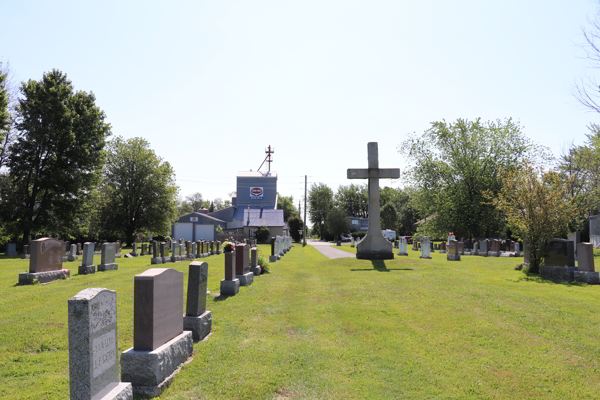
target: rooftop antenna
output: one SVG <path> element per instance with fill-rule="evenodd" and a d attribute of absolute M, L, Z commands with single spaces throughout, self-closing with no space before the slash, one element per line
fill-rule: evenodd
<path fill-rule="evenodd" d="M 268 170 L 267 175 L 269 175 L 270 171 L 270 166 L 271 162 L 273 162 L 271 155 L 272 154 L 274 153 L 274 148 L 272 149 L 270 145 L 269 145 L 265 152 L 267 155 L 263 161 L 263 162 L 257 170 L 257 172 L 260 172 L 260 169 L 264 164 L 266 161 L 268 164 Z"/>

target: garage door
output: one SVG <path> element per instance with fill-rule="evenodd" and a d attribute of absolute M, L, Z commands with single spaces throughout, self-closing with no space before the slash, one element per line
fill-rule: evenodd
<path fill-rule="evenodd" d="M 196 225 L 196 240 L 210 240 L 210 241 L 214 240 L 214 225 Z"/>
<path fill-rule="evenodd" d="M 177 223 L 174 228 L 174 236 L 173 240 L 177 241 L 181 238 L 182 238 L 187 241 L 192 241 L 193 239 L 193 224 L 191 223 Z"/>

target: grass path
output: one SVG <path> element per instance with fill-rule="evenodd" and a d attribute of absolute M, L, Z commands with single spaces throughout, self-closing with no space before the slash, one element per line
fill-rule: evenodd
<path fill-rule="evenodd" d="M 256 278 L 252 286 L 241 289 L 240 295 L 222 300 L 209 298 L 208 307 L 213 313 L 213 334 L 205 341 L 194 345 L 194 360 L 185 366 L 161 399 L 466 399 L 596 399 L 600 397 L 600 286 L 556 284 L 528 277 L 513 268 L 519 259 L 466 256 L 459 262 L 446 262 L 444 256 L 434 252 L 432 260 L 419 260 L 417 252 L 383 262 L 348 259 L 328 260 L 312 247 L 295 245 L 293 250 L 272 266 L 273 273 Z M 18 273 L 26 269 L 27 261 L 0 257 L 0 399 L 68 399 L 68 374 L 67 299 L 86 287 L 106 287 L 117 291 L 119 342 L 121 352 L 132 345 L 132 276 L 150 267 L 148 256 L 119 260 L 120 270 L 35 286 L 14 286 Z M 209 291 L 217 293 L 223 273 L 223 255 L 200 260 L 209 262 Z M 168 264 L 187 275 L 187 263 Z M 75 263 L 67 263 L 67 267 L 76 270 Z M 356 251 L 347 245 L 341 250 Z M 260 248 L 267 255 L 268 246 Z"/>

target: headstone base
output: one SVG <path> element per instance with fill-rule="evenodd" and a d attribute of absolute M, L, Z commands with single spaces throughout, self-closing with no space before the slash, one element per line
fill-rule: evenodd
<path fill-rule="evenodd" d="M 115 388 L 114 388 L 108 393 L 98 400 L 133 400 L 133 389 L 131 383 L 127 382 L 119 382 Z"/>
<path fill-rule="evenodd" d="M 98 271 L 102 271 L 117 270 L 118 268 L 118 264 L 116 263 L 111 263 L 109 264 L 100 264 L 98 267 Z"/>
<path fill-rule="evenodd" d="M 501 252 L 500 255 L 500 257 L 514 257 L 514 253 L 510 252 Z"/>
<path fill-rule="evenodd" d="M 216 251 L 215 250 L 211 250 L 210 253 L 211 255 L 215 255 L 216 253 Z"/>
<path fill-rule="evenodd" d="M 475 255 L 475 256 L 479 255 L 479 251 L 477 249 L 476 251 L 472 251 L 471 254 L 471 255 Z"/>
<path fill-rule="evenodd" d="M 248 286 L 252 284 L 253 282 L 253 278 L 254 274 L 252 272 L 248 272 L 248 273 L 241 275 L 236 275 L 236 279 L 238 279 L 240 283 L 240 286 Z"/>
<path fill-rule="evenodd" d="M 441 254 L 443 254 L 447 253 L 447 250 L 439 250 L 440 255 Z"/>
<path fill-rule="evenodd" d="M 70 270 L 59 270 L 57 271 L 50 271 L 35 273 L 31 273 L 27 272 L 19 274 L 19 284 L 23 285 L 25 284 L 42 283 L 48 283 L 58 279 L 66 279 L 70 277 Z"/>
<path fill-rule="evenodd" d="M 22 254 L 21 258 L 24 259 L 29 259 L 30 257 L 30 255 L 28 254 Z"/>
<path fill-rule="evenodd" d="M 450 261 L 460 261 L 460 255 L 456 255 L 448 254 L 447 256 L 447 260 Z"/>
<path fill-rule="evenodd" d="M 220 294 L 223 296 L 233 296 L 239 293 L 240 283 L 239 279 L 229 280 L 225 280 L 225 279 L 220 281 Z"/>
<path fill-rule="evenodd" d="M 540 269 L 540 275 L 541 277 L 555 281 L 561 281 L 572 282 L 574 279 L 574 272 L 577 271 L 577 267 L 569 266 L 551 266 L 543 265 L 539 267 Z"/>
<path fill-rule="evenodd" d="M 216 253 L 218 255 L 222 254 L 221 253 L 221 250 L 217 250 Z"/>
<path fill-rule="evenodd" d="M 468 255 L 468 256 L 472 255 L 472 252 L 468 251 L 464 252 L 463 251 L 462 255 Z"/>
<path fill-rule="evenodd" d="M 180 262 L 179 256 L 171 256 L 171 260 L 170 261 L 174 263 L 176 262 Z"/>
<path fill-rule="evenodd" d="M 408 253 L 403 253 L 399 252 L 398 254 L 397 252 L 397 255 L 402 256 L 408 256 Z"/>
<path fill-rule="evenodd" d="M 278 260 L 276 255 L 270 255 L 269 258 L 269 262 L 276 262 Z"/>
<path fill-rule="evenodd" d="M 574 273 L 573 277 L 575 282 L 578 282 L 590 284 L 600 284 L 600 272 L 588 271 L 574 271 Z"/>
<path fill-rule="evenodd" d="M 183 320 L 183 327 L 184 331 L 192 331 L 193 342 L 197 342 L 205 338 L 210 332 L 212 328 L 212 311 L 205 311 L 202 315 L 198 316 L 188 316 L 184 315 Z"/>
<path fill-rule="evenodd" d="M 160 264 L 164 263 L 162 261 L 162 257 L 155 257 L 151 259 L 151 264 Z"/>
<path fill-rule="evenodd" d="M 498 257 L 500 255 L 499 252 L 492 251 L 488 251 L 488 257 Z"/>
<path fill-rule="evenodd" d="M 162 257 L 161 256 L 163 265 L 164 263 L 168 263 L 171 262 L 171 257 Z"/>
<path fill-rule="evenodd" d="M 120 362 L 121 364 L 121 380 L 124 382 L 131 382 L 134 395 L 139 396 L 151 398 L 159 396 L 165 388 L 169 386 L 180 367 L 191 355 L 193 350 L 193 343 L 192 332 L 188 331 L 182 333 L 153 351 L 137 351 L 131 348 L 121 354 Z"/>
<path fill-rule="evenodd" d="M 260 266 L 252 267 L 251 265 L 250 270 L 254 276 L 258 276 L 261 275 L 261 268 Z"/>
<path fill-rule="evenodd" d="M 70 262 L 77 261 L 77 256 L 73 256 L 69 255 L 68 257 L 67 255 L 67 262 Z"/>
<path fill-rule="evenodd" d="M 204 257 L 207 257 L 211 254 L 209 253 L 203 253 L 204 255 Z"/>
<path fill-rule="evenodd" d="M 96 265 L 89 265 L 87 266 L 79 266 L 78 270 L 78 274 L 83 275 L 96 273 Z"/>
<path fill-rule="evenodd" d="M 136 252 L 131 252 L 131 254 L 130 252 L 131 256 L 136 257 L 138 256 L 138 253 Z"/>
<path fill-rule="evenodd" d="M 420 259 L 432 259 L 432 257 L 430 256 L 420 256 Z"/>
<path fill-rule="evenodd" d="M 391 259 L 395 258 L 393 252 L 357 252 L 356 254 L 356 258 L 358 259 L 373 260 L 383 260 Z"/>
<path fill-rule="evenodd" d="M 477 253 L 479 254 L 478 255 L 483 257 L 487 257 L 488 256 L 488 252 L 487 251 L 483 252 L 481 251 Z"/>

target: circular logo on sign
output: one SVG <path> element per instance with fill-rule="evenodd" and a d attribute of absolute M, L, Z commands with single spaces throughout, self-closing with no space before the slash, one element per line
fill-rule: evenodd
<path fill-rule="evenodd" d="M 251 190 L 251 194 L 255 196 L 261 195 L 263 191 L 261 188 L 252 188 Z"/>

